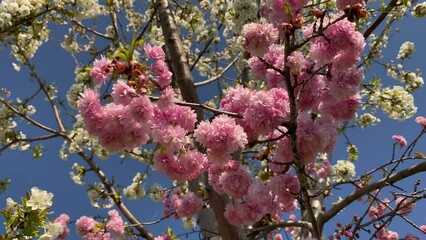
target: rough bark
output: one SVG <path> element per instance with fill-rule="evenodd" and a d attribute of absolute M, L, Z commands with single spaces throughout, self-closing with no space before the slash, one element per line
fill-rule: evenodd
<path fill-rule="evenodd" d="M 174 18 L 167 0 L 156 0 L 158 15 L 163 32 L 167 49 L 170 55 L 171 60 L 172 70 L 176 79 L 179 89 L 182 94 L 182 99 L 187 102 L 199 103 L 199 99 L 193 81 L 193 79 L 188 62 Z M 206 238 L 210 236 L 209 232 L 219 232 L 219 233 L 223 239 L 230 239 L 237 240 L 242 238 L 239 228 L 230 225 L 223 215 L 226 203 L 227 197 L 220 195 L 204 182 L 207 188 L 210 206 L 213 211 L 215 216 L 210 211 L 210 214 L 203 210 L 199 216 L 203 219 L 199 219 L 200 228 L 204 230 L 204 237 Z M 195 189 L 198 187 L 198 183 L 202 181 L 202 177 L 197 181 L 190 183 L 190 188 Z M 198 122 L 203 119 L 203 112 L 201 109 L 197 109 Z"/>

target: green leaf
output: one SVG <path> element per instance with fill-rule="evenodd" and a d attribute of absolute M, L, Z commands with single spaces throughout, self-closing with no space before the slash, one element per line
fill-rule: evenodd
<path fill-rule="evenodd" d="M 285 13 L 288 15 L 290 19 L 293 19 L 293 16 L 292 11 L 290 5 L 287 0 L 285 0 L 284 9 Z"/>
<path fill-rule="evenodd" d="M 426 157 L 423 153 L 419 152 L 415 152 L 415 157 L 417 158 L 426 159 Z"/>
<path fill-rule="evenodd" d="M 134 32 L 133 37 L 131 44 L 129 48 L 127 61 L 130 62 L 132 59 L 134 52 L 137 42 L 137 38 L 135 33 Z"/>

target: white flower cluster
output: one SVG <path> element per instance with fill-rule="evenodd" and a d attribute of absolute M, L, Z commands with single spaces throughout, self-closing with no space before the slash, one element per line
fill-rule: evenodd
<path fill-rule="evenodd" d="M 21 32 L 14 38 L 14 44 L 10 47 L 12 48 L 11 55 L 15 57 L 19 62 L 24 63 L 26 62 L 25 58 L 30 59 L 34 56 L 35 53 L 41 45 L 49 39 L 49 35 L 50 31 L 47 28 L 47 21 L 43 20 L 42 22 L 38 22 L 36 26 L 27 28 L 26 32 Z M 22 56 L 24 53 L 25 57 Z"/>
<path fill-rule="evenodd" d="M 51 193 L 46 192 L 48 191 L 41 190 L 37 187 L 33 187 L 31 190 L 31 194 L 30 198 L 26 203 L 26 205 L 32 208 L 32 210 L 44 210 L 50 208 L 52 205 L 52 201 L 51 201 L 54 195 Z"/>
<path fill-rule="evenodd" d="M 346 149 L 348 154 L 348 160 L 352 161 L 356 161 L 358 158 L 358 148 L 353 144 L 349 144 Z"/>
<path fill-rule="evenodd" d="M 133 179 L 132 184 L 131 184 L 123 190 L 125 196 L 130 199 L 138 199 L 144 197 L 146 193 L 144 187 L 144 185 L 141 185 L 145 177 L 146 176 L 140 173 L 137 173 Z"/>
<path fill-rule="evenodd" d="M 126 17 L 129 22 L 127 26 L 127 31 L 131 30 L 136 32 L 137 30 L 141 28 L 144 23 L 148 21 L 148 16 L 151 16 L 152 14 L 153 9 L 148 9 L 146 13 L 144 14 L 139 13 L 135 11 L 134 2 L 134 0 L 123 0 L 122 3 L 124 7 L 126 13 Z"/>
<path fill-rule="evenodd" d="M 345 181 L 351 180 L 351 178 L 355 176 L 356 172 L 355 171 L 355 165 L 350 161 L 342 160 L 338 160 L 336 164 L 337 165 L 332 166 L 333 178 L 336 182 Z"/>
<path fill-rule="evenodd" d="M 162 200 L 164 192 L 165 192 L 162 187 L 162 186 L 157 183 L 154 183 L 150 188 L 148 192 L 149 192 L 149 196 L 153 202 L 154 201 L 157 202 Z"/>
<path fill-rule="evenodd" d="M 191 29 L 195 35 L 199 35 L 206 27 L 205 28 L 206 23 L 202 12 L 198 7 L 194 6 L 188 6 L 184 9 L 177 9 L 177 10 L 175 14 L 177 16 L 181 16 L 176 18 L 176 22 L 177 26 L 186 28 L 187 29 Z"/>
<path fill-rule="evenodd" d="M 13 21 L 19 19 L 19 18 L 23 18 L 29 15 L 33 12 L 35 12 L 42 7 L 42 1 L 20 0 L 3 0 L 0 4 L 0 29 L 5 28 L 11 26 Z"/>
<path fill-rule="evenodd" d="M 10 115 L 8 110 L 5 106 L 1 106 L 0 109 L 0 144 L 4 146 L 8 144 L 10 149 L 14 149 L 18 148 L 21 151 L 25 151 L 29 149 L 30 145 L 23 141 L 19 141 L 12 144 L 10 144 L 18 139 L 25 139 L 26 135 L 20 130 L 16 130 L 17 124 Z M 35 108 L 30 104 L 26 109 L 28 109 L 28 116 L 35 112 Z"/>
<path fill-rule="evenodd" d="M 68 34 L 65 34 L 64 36 L 64 40 L 65 41 L 61 42 L 61 47 L 68 52 L 72 54 L 74 54 L 79 52 L 82 50 L 77 41 L 76 36 L 72 30 L 72 28 L 70 28 Z"/>
<path fill-rule="evenodd" d="M 402 121 L 411 117 L 417 112 L 417 108 L 414 104 L 414 99 L 412 95 L 401 86 L 393 86 L 393 88 L 387 87 L 379 91 L 375 92 L 375 94 L 371 96 L 371 100 L 375 102 L 382 110 L 388 116 L 393 119 Z"/>
<path fill-rule="evenodd" d="M 108 196 L 108 194 L 105 190 L 103 184 L 99 183 L 94 184 L 96 185 L 91 186 L 90 191 L 89 189 L 87 195 L 93 207 L 98 208 L 102 208 L 102 209 L 106 208 L 110 208 L 114 206 L 114 202 L 112 198 Z"/>
<path fill-rule="evenodd" d="M 399 0 L 396 4 L 395 6 L 389 14 L 388 16 L 389 16 L 387 20 L 389 22 L 395 19 L 402 19 L 404 16 L 408 11 L 411 6 L 411 1 L 401 0 Z"/>
<path fill-rule="evenodd" d="M 85 183 L 83 179 L 86 171 L 84 167 L 79 165 L 78 163 L 74 163 L 72 167 L 73 171 L 70 172 L 70 178 L 78 185 L 84 185 Z"/>
<path fill-rule="evenodd" d="M 373 115 L 369 113 L 365 113 L 358 117 L 356 121 L 357 125 L 361 127 L 361 128 L 365 128 L 369 126 L 370 125 L 375 125 L 379 123 L 380 123 L 380 119 Z"/>
<path fill-rule="evenodd" d="M 183 227 L 187 229 L 191 229 L 195 228 L 197 224 L 196 223 L 195 218 L 189 218 L 183 217 L 182 219 Z"/>
<path fill-rule="evenodd" d="M 232 29 L 234 33 L 239 34 L 245 24 L 256 20 L 258 11 L 258 6 L 256 1 L 250 0 L 234 0 L 230 10 L 232 10 L 233 20 L 234 26 L 233 24 L 233 29 Z"/>
<path fill-rule="evenodd" d="M 101 5 L 98 0 L 75 0 L 75 6 L 77 6 L 77 8 L 74 13 L 74 20 L 79 20 L 92 18 L 97 17 L 101 15 L 105 15 L 107 12 L 105 8 L 105 6 Z"/>
<path fill-rule="evenodd" d="M 373 34 L 372 33 L 368 39 L 368 43 L 370 48 L 370 56 L 373 58 L 379 58 L 383 57 L 382 52 L 387 46 L 388 40 L 388 29 L 385 29 L 383 33 L 380 37 L 380 39 L 377 35 Z"/>
<path fill-rule="evenodd" d="M 410 57 L 413 52 L 414 54 L 415 48 L 414 43 L 410 41 L 407 41 L 403 43 L 400 48 L 399 51 L 397 58 L 398 59 L 403 59 L 408 58 Z"/>
<path fill-rule="evenodd" d="M 411 13 L 412 15 L 413 16 L 417 18 L 422 18 L 426 16 L 426 2 L 421 2 L 423 3 L 417 3 L 419 4 L 415 5 Z"/>
<path fill-rule="evenodd" d="M 409 92 L 413 92 L 413 91 L 417 90 L 424 85 L 424 81 L 422 77 L 421 78 L 421 73 L 420 69 L 417 69 L 416 72 L 412 72 L 403 70 L 403 66 L 399 63 L 396 67 L 392 64 L 388 64 L 390 65 L 387 65 L 387 72 L 388 76 L 393 78 L 405 84 L 407 84 L 406 85 L 405 89 Z"/>
<path fill-rule="evenodd" d="M 39 237 L 39 240 L 53 240 L 58 238 L 58 236 L 62 234 L 64 230 L 64 229 L 61 224 L 62 223 L 57 223 L 49 222 L 47 226 L 47 230 L 44 234 Z"/>

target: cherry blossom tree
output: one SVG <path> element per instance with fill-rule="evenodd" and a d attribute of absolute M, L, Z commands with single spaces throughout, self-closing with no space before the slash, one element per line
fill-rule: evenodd
<path fill-rule="evenodd" d="M 5 51 L 10 51 L 16 71 L 26 67 L 30 72 L 32 93 L 21 100 L 13 96 L 17 93 L 1 88 L 0 152 L 14 150 L 32 153 L 38 159 L 43 153 L 41 142 L 53 139 L 64 142 L 58 156 L 64 160 L 77 155 L 81 160 L 73 164 L 70 175 L 74 183 L 88 187 L 88 199 L 95 208 L 114 208 L 101 220 L 91 215 L 72 219 L 65 213 L 56 217 L 50 213 L 53 194 L 34 186 L 18 203 L 9 197 L 2 211 L 6 231 L 0 239 L 66 239 L 74 222 L 77 234 L 83 239 L 176 239 L 181 238 L 226 239 L 324 239 L 419 239 L 426 234 L 426 224 L 410 220 L 410 214 L 426 197 L 424 183 L 409 178 L 426 172 L 425 156 L 415 146 L 426 131 L 426 117 L 416 117 L 418 137 L 406 140 L 402 135 L 393 135 L 392 159 L 376 161 L 368 172 L 356 172 L 358 149 L 350 140 L 348 129 L 372 127 L 380 122 L 378 115 L 381 111 L 390 118 L 401 121 L 412 118 L 417 113 L 412 94 L 424 85 L 420 70 L 413 72 L 402 65 L 414 52 L 414 42 L 403 42 L 396 58 L 389 62 L 383 60 L 389 38 L 395 31 L 394 24 L 408 17 L 423 18 L 426 14 L 426 2 L 399 0 L 382 1 L 346 0 L 327 1 L 311 0 L 201 0 L 197 1 L 69 0 L 5 0 L 0 3 L 0 37 Z M 33 59 L 39 47 L 50 39 L 52 29 L 61 27 L 69 29 L 60 45 L 76 59 L 75 80 L 65 98 L 57 94 L 57 85 L 42 78 Z M 163 233 L 153 233 L 149 225 L 136 217 L 126 202 L 148 197 L 163 204 L 163 217 L 154 222 L 160 224 L 167 218 L 181 219 L 188 232 L 178 233 L 164 225 Z M 116 158 L 130 158 L 139 161 L 143 171 L 136 173 L 130 186 L 103 171 L 103 166 Z M 345 139 L 348 155 L 346 159 L 332 159 L 338 139 Z M 47 124 L 36 113 L 37 106 L 48 103 L 54 124 Z M 359 204 L 359 215 L 346 215 L 345 222 L 334 222 L 337 215 L 353 204 Z M 380 76 L 369 77 L 375 68 L 380 68 L 399 83 L 392 85 L 383 83 Z M 167 176 L 168 184 L 145 185 L 154 171 Z M 397 219 L 407 222 L 413 231 L 404 236 L 394 224 Z M 402 189 L 398 184 L 407 181 L 412 189 Z M 3 193 L 10 182 L 6 178 L 1 184 Z M 89 174 L 98 178 L 97 182 L 86 181 Z M 34 131 L 21 127 L 27 122 Z M 342 196 L 339 190 L 343 188 L 349 191 Z"/>

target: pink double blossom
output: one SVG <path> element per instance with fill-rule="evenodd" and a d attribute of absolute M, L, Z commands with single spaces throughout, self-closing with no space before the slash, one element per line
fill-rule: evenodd
<path fill-rule="evenodd" d="M 278 38 L 278 29 L 274 28 L 272 24 L 266 23 L 249 23 L 244 25 L 241 34 L 243 36 L 243 40 L 242 44 L 251 55 L 258 57 L 262 57 L 267 51 L 269 46 L 275 42 Z"/>
<path fill-rule="evenodd" d="M 96 59 L 93 64 L 93 68 L 91 69 L 90 74 L 96 84 L 103 84 L 111 75 L 111 62 L 108 58 L 104 57 L 100 58 L 102 59 Z"/>
<path fill-rule="evenodd" d="M 242 149 L 247 142 L 247 136 L 242 127 L 236 124 L 234 119 L 226 115 L 220 115 L 211 122 L 206 121 L 202 121 L 194 132 L 194 136 L 197 142 L 201 143 L 205 147 L 207 148 L 208 156 L 209 161 L 216 164 L 220 164 L 224 165 L 230 158 L 230 154 L 238 149 Z"/>

